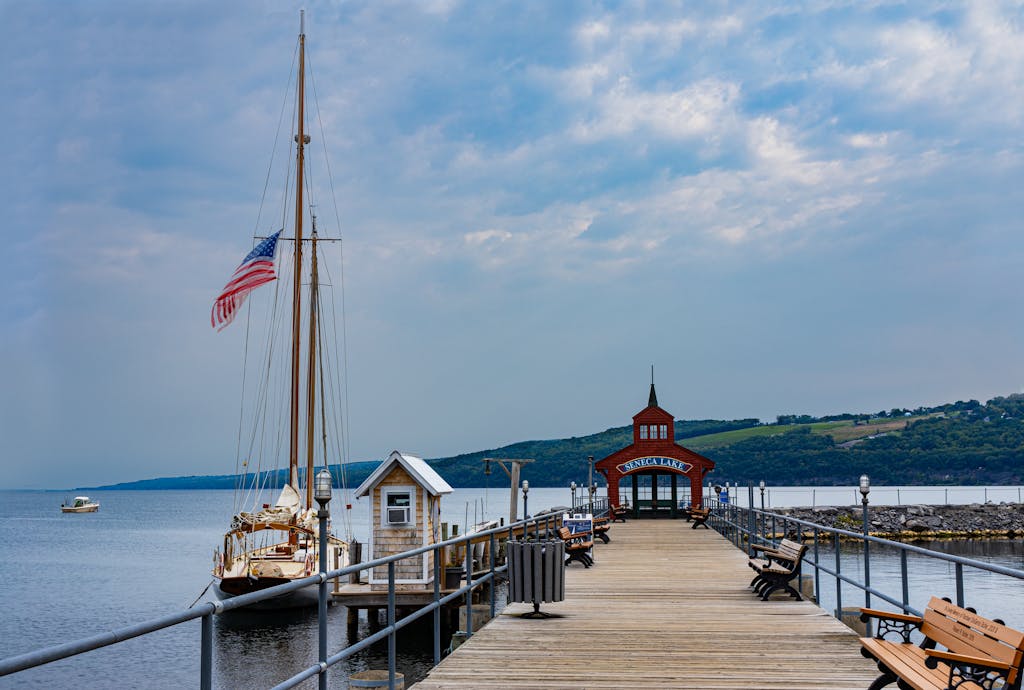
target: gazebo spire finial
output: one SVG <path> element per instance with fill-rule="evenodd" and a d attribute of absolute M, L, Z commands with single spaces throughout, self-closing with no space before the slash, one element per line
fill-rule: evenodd
<path fill-rule="evenodd" d="M 649 396 L 649 400 L 648 407 L 657 407 L 658 405 L 655 388 L 654 379 L 654 366 L 652 363 L 651 368 L 651 383 Z"/>

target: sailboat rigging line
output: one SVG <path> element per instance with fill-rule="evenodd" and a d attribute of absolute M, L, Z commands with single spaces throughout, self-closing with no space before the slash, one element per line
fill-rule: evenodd
<path fill-rule="evenodd" d="M 324 153 L 323 158 L 328 178 L 337 231 L 340 237 L 342 227 L 332 169 L 330 163 L 330 158 L 327 154 L 327 136 L 321 117 L 312 60 L 307 60 L 310 84 L 317 121 L 320 129 L 320 142 Z M 347 351 L 347 327 L 345 303 L 343 242 L 339 253 L 340 282 L 342 323 L 342 359 L 340 359 L 342 370 L 348 372 Z M 343 458 L 350 458 L 350 448 L 348 430 L 348 413 L 349 407 L 347 377 L 342 380 L 343 400 L 342 412 L 343 416 L 342 425 L 345 433 L 343 437 L 344 453 Z M 334 332 L 335 349 L 337 350 L 337 329 L 335 325 Z"/>
<path fill-rule="evenodd" d="M 341 372 L 348 372 L 347 359 L 347 333 L 345 313 L 344 288 L 344 271 L 342 266 L 339 283 L 341 295 L 342 349 L 339 357 L 338 346 L 337 309 L 334 299 L 334 289 L 329 292 L 332 301 L 330 310 L 334 345 L 334 360 L 340 363 Z M 341 417 L 340 421 L 341 427 L 339 437 L 342 445 L 341 454 L 344 463 L 351 459 L 349 427 L 349 406 L 347 377 L 339 376 L 341 388 L 341 398 L 340 403 Z M 329 262 L 324 262 L 324 269 L 333 287 L 334 281 L 331 275 Z M 343 261 L 343 243 L 339 243 L 339 266 Z"/>
<path fill-rule="evenodd" d="M 330 472 L 330 459 L 327 445 L 328 435 L 327 431 L 328 419 L 326 413 L 327 399 L 329 393 L 333 403 L 332 409 L 339 410 L 336 385 L 337 376 L 331 366 L 331 361 L 329 357 L 325 358 L 326 347 L 323 341 L 324 337 L 323 328 L 318 333 L 319 344 L 318 351 L 320 362 L 321 412 L 324 465 Z M 347 503 L 348 495 L 347 473 L 345 468 L 346 460 L 339 445 L 336 449 L 338 453 L 338 471 L 343 497 L 342 501 Z M 353 532 L 350 512 L 346 509 L 342 514 L 341 522 L 344 526 L 347 539 L 351 541 Z M 338 420 L 331 414 L 330 421 L 334 429 L 333 439 L 342 439 L 341 429 L 338 428 Z M 318 305 L 320 322 L 323 323 L 325 316 L 325 308 L 322 300 Z"/>
<path fill-rule="evenodd" d="M 206 593 L 209 590 L 210 586 L 214 584 L 215 580 L 211 580 L 197 597 L 187 608 L 189 609 L 193 608 Z"/>
<path fill-rule="evenodd" d="M 341 372 L 332 368 L 337 360 L 337 350 L 334 351 L 335 359 L 328 359 L 326 366 L 329 376 L 328 380 L 331 385 L 330 391 L 333 403 L 333 409 L 337 411 L 337 415 L 332 415 L 331 421 L 335 426 L 335 432 L 334 437 L 341 466 L 341 474 L 343 486 L 348 487 L 347 472 L 345 466 L 350 459 L 344 446 L 346 439 L 346 430 L 344 426 L 346 409 L 342 404 L 339 384 L 344 381 Z M 329 315 L 334 317 L 333 308 Z"/>
<path fill-rule="evenodd" d="M 289 71 L 283 98 L 273 146 L 271 152 L 270 161 L 268 165 L 265 181 L 258 208 L 256 222 L 254 228 L 254 234 L 259 231 L 260 223 L 265 202 L 273 170 L 275 155 L 278 149 L 278 145 L 280 141 L 281 127 L 290 98 L 289 94 L 292 80 L 292 76 L 295 72 L 295 66 L 298 56 L 298 41 L 296 43 L 293 55 L 292 65 Z M 285 167 L 290 169 L 290 165 Z"/>
<path fill-rule="evenodd" d="M 280 324 L 279 309 L 281 298 L 280 281 L 275 281 L 273 296 L 267 307 L 268 313 L 265 318 L 271 326 L 264 341 L 265 365 L 261 369 L 262 373 L 257 378 L 258 384 L 256 397 L 251 411 L 254 422 L 250 431 L 247 452 L 249 467 L 253 473 L 253 480 L 245 484 L 236 501 L 236 514 L 242 506 L 255 505 L 259 497 L 271 478 L 263 473 L 263 459 L 262 449 L 270 447 L 265 438 L 266 434 L 267 405 L 273 377 L 270 373 L 274 357 L 274 345 L 276 340 L 273 336 L 274 324 Z M 251 311 L 247 321 L 246 352 L 249 344 L 249 331 L 251 320 Z M 257 437 L 263 437 L 264 442 L 257 444 Z M 254 457 L 253 453 L 258 447 L 261 451 Z M 278 449 L 280 445 L 280 429 L 278 439 Z M 243 373 L 243 381 L 249 377 Z M 278 269 L 284 269 L 283 262 Z M 240 421 L 240 427 L 244 425 L 244 421 Z M 244 411 L 244 397 L 242 403 Z M 248 371 L 247 365 L 244 371 Z"/>

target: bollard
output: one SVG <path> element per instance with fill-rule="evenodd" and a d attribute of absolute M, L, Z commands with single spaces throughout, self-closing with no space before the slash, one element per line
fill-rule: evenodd
<path fill-rule="evenodd" d="M 840 621 L 856 632 L 859 636 L 863 637 L 867 636 L 867 626 L 865 622 L 861 621 L 859 608 L 842 608 Z"/>
<path fill-rule="evenodd" d="M 815 581 L 814 576 L 808 575 L 800 575 L 798 589 L 804 599 L 817 603 L 817 600 L 815 596 Z"/>
<path fill-rule="evenodd" d="M 485 624 L 491 620 L 491 608 L 489 604 L 474 604 L 472 607 L 472 613 L 473 617 L 471 630 L 476 631 L 482 628 Z M 466 607 L 462 605 L 459 609 L 459 630 L 463 631 L 468 630 L 466 616 Z"/>
<path fill-rule="evenodd" d="M 358 672 L 349 676 L 348 682 L 349 688 L 375 688 L 383 690 L 389 687 L 389 670 L 368 670 Z M 404 690 L 404 674 L 400 673 L 395 673 L 395 690 Z"/>

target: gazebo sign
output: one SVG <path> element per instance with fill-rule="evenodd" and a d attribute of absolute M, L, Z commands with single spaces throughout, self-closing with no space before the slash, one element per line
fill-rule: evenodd
<path fill-rule="evenodd" d="M 677 471 L 683 473 L 689 472 L 692 467 L 691 464 L 672 458 L 657 456 L 644 457 L 636 458 L 627 462 L 617 465 L 616 469 L 623 474 L 627 474 L 645 468 L 665 468 Z"/>

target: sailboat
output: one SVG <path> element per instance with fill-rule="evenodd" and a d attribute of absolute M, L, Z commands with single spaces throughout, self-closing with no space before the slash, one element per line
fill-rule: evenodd
<path fill-rule="evenodd" d="M 259 383 L 253 396 L 250 447 L 239 451 L 241 473 L 231 524 L 213 555 L 214 593 L 221 599 L 249 593 L 310 576 L 319 569 L 321 549 L 326 551 L 329 569 L 348 566 L 348 542 L 332 534 L 321 544 L 313 492 L 317 455 L 322 466 L 329 467 L 332 449 L 341 455 L 341 446 L 329 449 L 328 430 L 340 436 L 343 425 L 329 423 L 325 391 L 332 386 L 326 380 L 340 376 L 340 368 L 325 362 L 331 355 L 322 325 L 326 308 L 321 299 L 320 263 L 315 213 L 304 189 L 307 145 L 305 96 L 306 62 L 303 12 L 298 42 L 295 115 L 294 170 L 289 169 L 288 189 L 294 182 L 294 236 L 282 238 L 283 229 L 265 238 L 247 255 L 215 302 L 210 323 L 220 331 L 233 321 L 251 291 L 277 279 L 275 262 L 279 243 L 293 245 L 292 285 L 282 290 L 274 282 L 274 305 L 267 311 L 266 322 L 272 337 L 252 336 L 255 309 L 249 303 L 246 349 L 265 347 L 265 356 L 259 356 Z M 282 608 L 317 605 L 317 587 L 313 585 L 258 604 L 258 608 Z M 277 472 L 260 470 L 266 457 L 282 456 L 287 443 L 287 479 L 273 503 L 262 503 Z M 274 331 L 290 345 L 276 348 L 271 344 Z M 310 223 L 309 237 L 304 234 L 307 203 Z M 280 412 L 275 414 L 273 400 L 280 400 Z M 275 356 L 286 361 L 275 366 Z"/>

